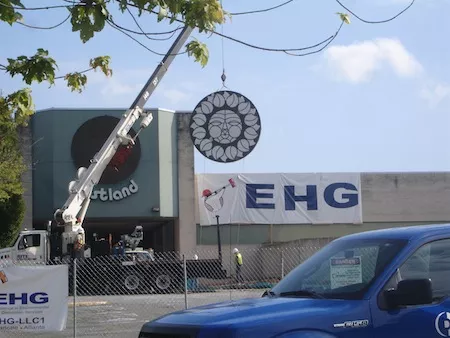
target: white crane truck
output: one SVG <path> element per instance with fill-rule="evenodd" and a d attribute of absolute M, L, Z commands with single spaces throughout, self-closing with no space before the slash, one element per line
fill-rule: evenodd
<path fill-rule="evenodd" d="M 93 189 L 98 183 L 104 171 L 118 150 L 122 146 L 132 147 L 140 132 L 152 122 L 153 117 L 151 113 L 144 110 L 144 106 L 194 28 L 185 26 L 130 107 L 124 114 L 101 148 L 95 155 L 88 168 L 80 167 L 77 171 L 77 179 L 69 183 L 68 188 L 69 196 L 63 206 L 54 213 L 53 220 L 48 223 L 47 230 L 22 230 L 12 247 L 0 249 L 0 262 L 10 261 L 16 264 L 66 264 L 74 258 L 74 245 L 79 238 L 85 244 L 85 234 L 83 222 L 89 206 Z M 134 291 L 147 292 L 150 285 L 154 291 L 180 290 L 184 288 L 183 278 L 184 266 L 179 256 L 172 259 L 155 260 L 151 259 L 137 262 L 120 256 L 120 263 L 114 265 L 115 269 L 111 269 L 111 257 L 105 259 L 100 256 L 94 257 L 90 249 L 86 251 L 82 250 L 81 256 L 77 266 L 78 283 L 87 283 L 83 289 L 86 295 L 92 295 L 102 293 L 111 286 L 119 287 L 126 292 Z M 190 277 L 226 278 L 226 274 L 219 259 L 209 260 L 187 260 L 187 270 Z M 121 237 L 130 250 L 134 250 L 143 237 L 142 227 L 137 227 L 131 236 L 125 235 Z M 140 122 L 139 129 L 133 139 L 128 133 L 138 119 Z M 107 275 L 101 271 L 109 271 Z"/>

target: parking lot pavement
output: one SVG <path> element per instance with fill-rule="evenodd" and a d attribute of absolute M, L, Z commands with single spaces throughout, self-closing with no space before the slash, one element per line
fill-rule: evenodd
<path fill-rule="evenodd" d="M 142 324 L 159 316 L 185 308 L 185 294 L 171 294 L 168 295 L 111 296 L 91 297 L 77 297 L 76 316 L 76 337 L 94 338 L 98 337 L 119 338 L 137 338 Z M 247 298 L 261 297 L 263 290 L 228 290 L 208 293 L 189 293 L 187 299 L 189 308 L 219 302 Z M 10 334 L 5 335 L 1 331 L 0 336 L 7 338 L 40 337 L 53 338 L 74 337 L 73 318 L 73 299 L 70 299 L 66 330 L 62 332 L 49 334 L 24 333 Z"/>

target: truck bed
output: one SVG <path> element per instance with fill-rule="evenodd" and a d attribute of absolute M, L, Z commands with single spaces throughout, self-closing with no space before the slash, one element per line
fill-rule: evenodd
<path fill-rule="evenodd" d="M 184 293 L 185 284 L 183 260 L 175 258 L 171 259 L 157 259 L 153 261 L 133 261 L 127 257 L 103 256 L 99 256 L 94 258 L 85 258 L 77 261 L 77 295 L 83 295 L 90 296 L 110 294 L 137 294 L 160 293 Z M 217 259 L 200 259 L 198 260 L 186 260 L 186 269 L 187 279 L 199 278 L 218 279 L 227 279 L 227 272 L 222 268 L 221 262 Z M 69 291 L 72 295 L 73 285 L 73 263 L 71 261 L 69 271 Z M 136 287 L 136 279 L 138 282 Z"/>

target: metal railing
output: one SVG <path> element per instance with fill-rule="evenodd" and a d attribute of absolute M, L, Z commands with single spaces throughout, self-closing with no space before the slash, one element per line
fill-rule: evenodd
<path fill-rule="evenodd" d="M 71 260 L 64 263 L 49 262 L 48 264 L 68 264 L 69 268 L 68 295 L 69 305 L 66 329 L 62 332 L 48 333 L 24 332 L 0 332 L 1 337 L 115 337 L 119 338 L 137 337 L 143 323 L 174 311 L 225 301 L 247 298 L 261 297 L 264 291 L 272 287 L 293 269 L 323 246 L 324 242 L 317 241 L 316 245 L 291 245 L 240 249 L 243 259 L 240 277 L 238 279 L 232 248 L 222 248 L 222 263 L 218 259 L 217 249 L 201 250 L 186 254 L 174 253 L 155 253 L 153 257 L 137 255 L 128 255 L 124 257 L 108 256 Z"/>

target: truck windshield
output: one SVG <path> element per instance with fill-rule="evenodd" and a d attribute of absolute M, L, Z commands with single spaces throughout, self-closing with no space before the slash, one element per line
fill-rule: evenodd
<path fill-rule="evenodd" d="M 362 299 L 367 290 L 378 276 L 406 244 L 408 240 L 393 239 L 348 240 L 344 239 L 332 242 L 319 251 L 293 270 L 271 290 L 270 295 L 284 297 L 303 297 L 337 299 Z"/>

